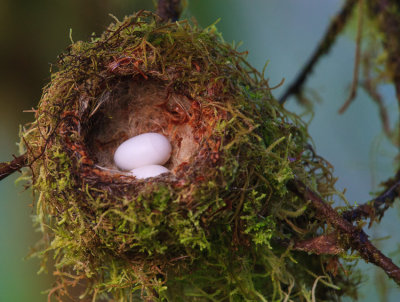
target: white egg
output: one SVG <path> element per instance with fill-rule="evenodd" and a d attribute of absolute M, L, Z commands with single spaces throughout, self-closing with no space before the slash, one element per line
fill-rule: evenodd
<path fill-rule="evenodd" d="M 118 168 L 122 170 L 130 170 L 144 166 L 155 165 L 162 165 L 166 163 L 170 157 L 172 148 L 168 139 L 163 135 L 156 133 L 144 133 L 129 139 L 122 143 L 117 149 L 114 154 L 114 161 Z"/>
<path fill-rule="evenodd" d="M 151 177 L 155 177 L 161 174 L 170 172 L 168 169 L 160 165 L 147 165 L 149 166 L 145 166 L 141 167 L 131 170 L 132 175 L 139 179 L 143 179 Z"/>

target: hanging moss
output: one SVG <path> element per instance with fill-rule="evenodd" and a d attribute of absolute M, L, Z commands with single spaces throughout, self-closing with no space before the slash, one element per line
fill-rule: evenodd
<path fill-rule="evenodd" d="M 37 197 L 36 218 L 43 233 L 38 254 L 45 264 L 48 257 L 54 258 L 57 282 L 50 294 L 64 302 L 73 286 L 82 289 L 80 295 L 94 300 L 135 301 L 139 298 L 150 301 L 286 301 L 334 300 L 345 294 L 354 295 L 354 281 L 346 276 L 336 256 L 323 255 L 317 256 L 293 250 L 294 242 L 330 232 L 324 222 L 316 219 L 314 211 L 307 203 L 287 189 L 286 184 L 296 176 L 328 200 L 332 200 L 335 188 L 329 164 L 313 153 L 305 125 L 295 116 L 282 109 L 271 94 L 267 80 L 246 62 L 245 55 L 224 42 L 213 25 L 203 30 L 185 21 L 164 25 L 152 13 L 142 12 L 111 25 L 102 36 L 87 42 L 75 42 L 60 58 L 37 109 L 34 122 L 26 126 L 21 135 L 22 145 L 28 153 L 30 169 L 25 172 Z M 172 173 L 142 180 L 117 170 L 112 160 L 115 148 L 127 138 L 144 132 L 158 132 L 168 137 L 173 147 L 172 157 L 167 164 Z"/>

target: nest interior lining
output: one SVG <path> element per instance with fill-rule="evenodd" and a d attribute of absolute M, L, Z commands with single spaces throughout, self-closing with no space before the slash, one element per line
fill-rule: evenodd
<path fill-rule="evenodd" d="M 90 129 L 86 137 L 87 146 L 91 156 L 99 166 L 112 169 L 118 169 L 114 163 L 113 158 L 114 152 L 121 143 L 130 138 L 144 133 L 153 132 L 162 134 L 168 138 L 172 146 L 171 158 L 164 166 L 172 171 L 183 163 L 187 163 L 199 148 L 199 142 L 193 133 L 196 126 L 193 117 L 193 101 L 182 95 L 169 92 L 168 88 L 159 81 L 151 80 L 134 80 L 130 79 L 121 83 L 111 92 L 104 93 L 99 101 L 99 109 L 92 115 Z"/>

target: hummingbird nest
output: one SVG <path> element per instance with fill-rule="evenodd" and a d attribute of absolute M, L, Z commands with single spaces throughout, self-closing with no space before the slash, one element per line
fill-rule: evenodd
<path fill-rule="evenodd" d="M 267 81 L 245 61 L 245 55 L 223 41 L 213 25 L 203 30 L 186 21 L 164 24 L 154 14 L 142 12 L 111 25 L 102 35 L 87 42 L 75 42 L 58 60 L 58 70 L 52 73 L 51 81 L 46 87 L 35 114 L 35 121 L 23 128 L 21 145 L 26 150 L 31 169 L 24 171 L 36 196 L 36 220 L 43 234 L 37 253 L 43 260 L 43 268 L 49 256 L 54 258 L 56 282 L 50 294 L 60 301 L 75 300 L 72 288 L 78 289 L 80 298 L 92 301 L 131 301 L 139 298 L 148 301 L 311 301 L 312 294 L 320 300 L 332 300 L 351 291 L 353 284 L 341 268 L 336 255 L 312 255 L 293 249 L 293 242 L 329 232 L 324 222 L 317 219 L 307 200 L 302 199 L 287 188 L 287 182 L 296 176 L 328 200 L 332 200 L 335 190 L 330 165 L 313 153 L 305 125 L 296 116 L 285 111 L 273 97 Z M 171 173 L 152 178 L 137 179 L 128 173 L 118 171 L 113 161 L 113 154 L 118 145 L 130 137 L 147 132 L 158 132 L 168 138 L 172 146 L 172 157 L 166 164 Z"/>

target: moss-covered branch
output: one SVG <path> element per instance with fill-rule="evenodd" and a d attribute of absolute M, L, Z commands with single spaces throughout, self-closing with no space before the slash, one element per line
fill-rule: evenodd
<path fill-rule="evenodd" d="M 339 241 L 343 248 L 356 250 L 359 254 L 366 262 L 370 262 L 382 268 L 389 277 L 393 279 L 396 283 L 400 285 L 400 268 L 396 265 L 369 241 L 368 236 L 363 230 L 356 227 L 345 219 L 317 194 L 300 181 L 295 179 L 289 183 L 292 190 L 305 199 L 311 201 L 312 206 L 316 209 L 318 217 L 325 221 L 336 229 L 342 237 L 340 241 Z"/>

